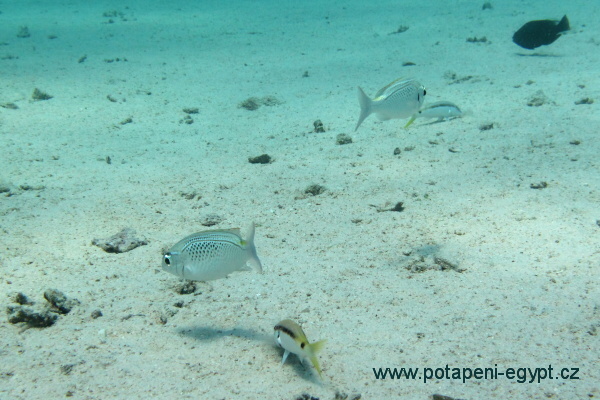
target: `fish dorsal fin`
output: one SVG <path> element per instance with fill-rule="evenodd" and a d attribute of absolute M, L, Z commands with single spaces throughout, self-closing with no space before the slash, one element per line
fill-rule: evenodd
<path fill-rule="evenodd" d="M 208 230 L 201 232 L 204 233 L 228 233 L 236 235 L 240 237 L 241 237 L 241 235 L 240 228 L 232 228 L 230 229 L 220 229 Z"/>
<path fill-rule="evenodd" d="M 401 88 L 410 85 L 415 80 L 412 78 L 398 78 L 382 88 L 377 92 L 375 96 L 375 100 L 379 100 L 379 99 L 388 97 L 392 93 Z"/>

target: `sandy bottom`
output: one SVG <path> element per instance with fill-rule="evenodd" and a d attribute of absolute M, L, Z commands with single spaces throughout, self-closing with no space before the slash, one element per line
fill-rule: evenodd
<path fill-rule="evenodd" d="M 379 5 L 311 2 L 285 9 L 265 3 L 244 2 L 233 7 L 218 2 L 167 7 L 157 1 L 144 4 L 0 4 L 0 148 L 0 294 L 3 308 L 15 309 L 18 292 L 27 295 L 36 311 L 48 308 L 43 292 L 55 288 L 77 303 L 47 328 L 32 328 L 0 318 L 0 397 L 8 399 L 64 398 L 96 399 L 117 398 L 298 399 L 426 399 L 435 393 L 462 399 L 567 399 L 600 397 L 598 362 L 600 234 L 598 73 L 598 5 L 574 1 L 566 11 L 557 1 L 524 10 L 523 3 L 495 4 L 492 11 L 462 0 L 451 8 L 435 6 L 400 9 L 396 2 Z M 189 233 L 209 229 L 202 224 L 211 219 L 222 221 L 211 228 L 256 227 L 256 245 L 265 273 L 242 272 L 218 281 L 197 284 L 194 293 L 180 294 L 182 281 L 160 269 L 161 253 Z M 380 122 L 372 115 L 354 132 L 358 115 L 357 84 L 371 95 L 398 76 L 414 76 L 427 87 L 427 102 L 450 100 L 469 112 L 464 118 L 438 123 L 419 119 L 405 131 L 405 119 Z M 273 326 L 285 317 L 298 321 L 311 341 L 329 339 L 320 357 L 324 380 L 293 356 L 281 367 L 282 352 L 273 342 Z M 562 16 L 568 12 L 573 30 L 552 45 L 531 53 L 511 43 L 511 34 L 527 20 Z M 424 381 L 424 368 L 476 369 L 530 369 L 524 383 L 502 376 L 466 380 L 442 376 Z M 110 237 L 128 226 L 149 243 L 125 253 L 106 253 L 91 240 Z M 418 379 L 376 379 L 373 368 L 419 368 Z M 246 98 L 268 96 L 278 100 L 251 111 L 239 106 Z M 270 164 L 250 164 L 248 158 L 266 153 L 274 159 Z M 552 370 L 552 377 L 538 381 L 530 373 Z M 314 183 L 326 189 L 316 196 L 304 193 Z M 35 87 L 54 97 L 33 101 Z M 350 135 L 352 144 L 336 145 L 338 134 Z M 314 133 L 313 121 L 321 119 L 326 132 Z M 31 37 L 16 37 L 26 25 Z M 402 211 L 386 211 L 402 202 Z"/>

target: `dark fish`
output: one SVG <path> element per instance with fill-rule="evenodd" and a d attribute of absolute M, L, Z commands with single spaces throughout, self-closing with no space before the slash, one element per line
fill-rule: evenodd
<path fill-rule="evenodd" d="M 534 49 L 543 45 L 549 45 L 558 39 L 562 33 L 570 29 L 569 21 L 566 15 L 559 21 L 553 20 L 539 20 L 527 22 L 513 35 L 513 42 L 522 47 L 528 49 Z"/>

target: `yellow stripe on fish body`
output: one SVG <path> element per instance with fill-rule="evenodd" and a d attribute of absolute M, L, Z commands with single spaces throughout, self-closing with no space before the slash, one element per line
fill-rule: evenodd
<path fill-rule="evenodd" d="M 436 118 L 440 121 L 446 119 L 462 117 L 464 115 L 460 108 L 455 104 L 451 102 L 447 101 L 440 101 L 432 103 L 423 105 L 421 109 L 411 117 L 411 118 L 405 126 L 405 129 L 412 124 L 416 118 Z"/>
<path fill-rule="evenodd" d="M 418 112 L 423 103 L 426 92 L 424 86 L 414 79 L 403 79 L 401 78 L 394 81 L 384 87 L 377 92 L 374 99 L 370 99 L 360 87 L 358 87 L 358 95 L 361 111 L 355 130 L 356 131 L 361 124 L 367 117 L 374 112 L 381 121 L 399 118 L 407 118 Z"/>
<path fill-rule="evenodd" d="M 284 353 L 281 364 L 283 365 L 290 353 L 296 354 L 300 359 L 307 358 L 309 359 L 317 371 L 320 377 L 322 378 L 322 372 L 316 356 L 325 344 L 326 340 L 322 340 L 311 344 L 306 337 L 301 327 L 292 320 L 287 319 L 278 323 L 274 328 L 274 334 L 276 343 L 284 349 Z"/>
<path fill-rule="evenodd" d="M 248 270 L 247 263 L 249 261 L 257 272 L 262 273 L 262 265 L 257 255 L 254 243 L 254 224 L 251 225 L 246 241 L 241 237 L 239 229 L 223 230 L 209 230 L 190 235 L 175 244 L 168 252 L 163 255 L 162 268 L 166 271 L 185 279 L 197 281 L 207 281 L 224 278 L 232 272 Z"/>

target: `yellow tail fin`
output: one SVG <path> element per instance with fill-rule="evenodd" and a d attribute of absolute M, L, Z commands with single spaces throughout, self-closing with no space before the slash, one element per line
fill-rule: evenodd
<path fill-rule="evenodd" d="M 309 350 L 308 352 L 309 358 L 311 362 L 317 371 L 321 379 L 322 377 L 322 372 L 316 356 L 318 352 L 320 352 L 324 346 L 326 342 L 326 340 L 323 340 L 316 342 L 309 345 Z"/>

